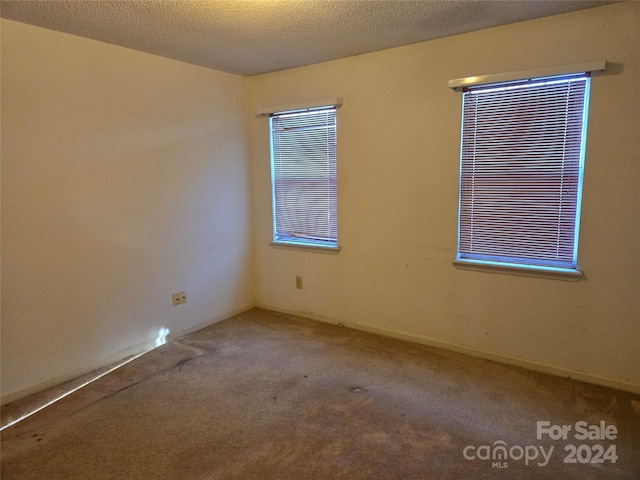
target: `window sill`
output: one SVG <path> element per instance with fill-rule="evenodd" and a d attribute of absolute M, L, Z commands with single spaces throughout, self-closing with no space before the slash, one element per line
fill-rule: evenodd
<path fill-rule="evenodd" d="M 465 270 L 480 271 L 491 273 L 495 273 L 534 277 L 577 282 L 582 278 L 583 274 L 580 270 L 563 269 L 550 267 L 517 265 L 513 264 L 503 264 L 495 262 L 490 262 L 462 259 L 453 259 L 454 267 Z"/>
<path fill-rule="evenodd" d="M 338 254 L 340 250 L 340 246 L 324 245 L 315 244 L 309 243 L 295 242 L 275 241 L 271 241 L 270 245 L 277 248 L 298 250 L 305 251 L 310 251 L 319 253 L 332 254 Z"/>

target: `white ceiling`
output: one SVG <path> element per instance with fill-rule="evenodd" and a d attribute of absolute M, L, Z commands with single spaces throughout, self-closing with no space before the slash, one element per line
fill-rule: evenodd
<path fill-rule="evenodd" d="M 356 0 L 56 0 L 1 0 L 1 17 L 106 42 L 193 64 L 246 76 L 326 61 L 515 22 L 598 6 L 614 2 L 588 0 Z"/>

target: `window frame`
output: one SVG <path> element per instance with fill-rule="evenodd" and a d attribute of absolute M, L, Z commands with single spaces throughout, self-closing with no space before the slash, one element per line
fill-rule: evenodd
<path fill-rule="evenodd" d="M 460 268 L 498 273 L 504 273 L 578 281 L 583 274 L 578 268 L 577 252 L 583 178 L 584 160 L 586 145 L 587 114 L 589 107 L 590 72 L 604 70 L 606 65 L 606 61 L 600 61 L 564 67 L 557 67 L 502 74 L 478 76 L 452 80 L 448 83 L 451 89 L 465 92 L 470 89 L 488 89 L 510 83 L 527 82 L 543 82 L 547 79 L 582 74 L 586 77 L 585 86 L 581 128 L 582 132 L 579 160 L 579 174 L 577 182 L 576 207 L 574 216 L 573 255 L 573 264 L 560 266 L 539 265 L 530 258 L 526 263 L 506 261 L 506 256 L 489 255 L 461 253 L 461 231 L 462 217 L 461 210 L 463 195 L 462 189 L 463 167 L 463 145 L 465 137 L 464 99 L 462 103 L 462 119 L 460 131 L 460 154 L 459 177 L 457 235 L 456 257 L 453 262 L 455 266 Z"/>
<path fill-rule="evenodd" d="M 304 104 L 298 104 L 285 107 L 278 107 L 270 109 L 262 109 L 258 111 L 258 116 L 269 116 L 270 168 L 270 179 L 272 215 L 271 220 L 272 232 L 270 244 L 275 247 L 299 249 L 323 253 L 338 253 L 340 249 L 338 244 L 337 227 L 337 110 L 342 104 L 342 99 L 333 99 L 326 101 L 321 101 Z M 319 239 L 308 236 L 291 236 L 278 231 L 278 204 L 276 188 L 276 160 L 275 143 L 273 123 L 276 117 L 289 115 L 321 113 L 332 110 L 335 121 L 332 127 L 336 130 L 333 135 L 334 142 L 329 147 L 329 152 L 332 148 L 334 152 L 327 155 L 328 163 L 334 162 L 333 169 L 335 176 L 333 190 L 333 194 L 327 202 L 328 213 L 334 212 L 335 232 L 334 239 Z M 335 201 L 335 208 L 331 209 L 331 202 Z M 327 227 L 330 233 L 331 219 Z"/>

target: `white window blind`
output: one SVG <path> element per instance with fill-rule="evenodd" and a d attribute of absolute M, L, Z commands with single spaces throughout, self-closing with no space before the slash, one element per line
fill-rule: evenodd
<path fill-rule="evenodd" d="M 577 247 L 589 84 L 589 74 L 577 74 L 470 87 L 463 92 L 463 110 L 459 204 L 459 230 L 458 259 L 576 270 Z"/>
<path fill-rule="evenodd" d="M 320 107 L 303 111 L 277 113 L 270 117 L 272 157 L 272 181 L 274 224 L 274 242 L 280 242 L 332 246 L 337 246 L 337 202 L 336 179 L 336 111 L 334 107 Z"/>

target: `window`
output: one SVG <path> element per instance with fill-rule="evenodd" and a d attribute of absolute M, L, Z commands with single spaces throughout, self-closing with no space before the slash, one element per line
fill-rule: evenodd
<path fill-rule="evenodd" d="M 459 195 L 458 250 L 456 259 L 460 262 L 576 273 L 581 195 L 590 79 L 589 73 L 582 73 L 464 86 Z"/>
<path fill-rule="evenodd" d="M 273 214 L 273 241 L 277 243 L 330 248 L 337 248 L 337 201 L 336 178 L 336 110 L 333 105 L 274 113 L 270 117 Z"/>

